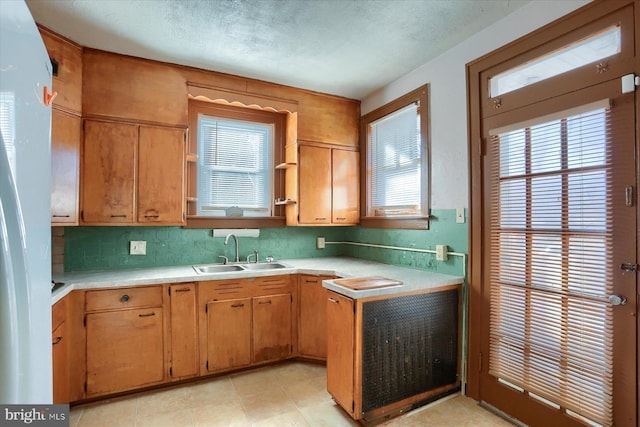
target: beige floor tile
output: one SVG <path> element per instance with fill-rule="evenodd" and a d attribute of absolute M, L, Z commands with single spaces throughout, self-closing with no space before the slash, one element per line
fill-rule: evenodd
<path fill-rule="evenodd" d="M 326 367 L 322 365 L 305 362 L 299 362 L 295 363 L 292 363 L 280 365 L 271 371 L 277 377 L 279 381 L 286 382 L 294 382 L 307 381 L 313 379 L 323 379 L 326 383 Z"/>
<path fill-rule="evenodd" d="M 281 414 L 267 419 L 252 423 L 252 427 L 309 427 L 309 425 L 299 411 L 292 412 Z"/>
<path fill-rule="evenodd" d="M 231 375 L 231 380 L 237 392 L 241 397 L 259 394 L 265 394 L 282 392 L 281 383 L 278 379 L 277 375 L 265 368 L 261 368 L 255 372 L 247 371 Z"/>
<path fill-rule="evenodd" d="M 81 416 L 84 409 L 80 408 L 71 408 L 70 411 L 69 423 L 69 427 L 77 427 Z"/>
<path fill-rule="evenodd" d="M 246 427 L 251 425 L 245 413 L 239 400 L 199 407 L 192 409 L 194 427 Z"/>
<path fill-rule="evenodd" d="M 78 422 L 77 427 L 134 427 L 136 416 L 136 398 L 130 398 L 125 400 L 114 401 L 86 406 L 82 408 L 82 412 Z"/>
<path fill-rule="evenodd" d="M 313 380 L 295 382 L 283 383 L 282 387 L 287 395 L 291 399 L 298 409 L 311 406 L 315 406 L 321 403 L 324 403 L 328 405 L 333 405 L 333 401 L 330 394 L 327 391 L 325 381 L 318 381 L 311 379 Z"/>
<path fill-rule="evenodd" d="M 234 400 L 239 400 L 239 395 L 234 386 L 230 378 L 226 377 L 215 378 L 205 382 L 201 382 L 185 387 L 186 391 L 186 404 L 191 408 L 210 405 L 216 405 Z"/>
<path fill-rule="evenodd" d="M 164 412 L 153 415 L 143 416 L 137 415 L 135 427 L 193 427 L 194 425 L 192 411 L 188 408 L 183 410 L 170 412 Z"/>
<path fill-rule="evenodd" d="M 308 423 L 312 427 L 355 427 L 359 425 L 354 421 L 339 407 L 332 402 L 330 403 L 325 403 L 300 409 L 300 411 Z"/>
<path fill-rule="evenodd" d="M 149 416 L 153 416 L 160 413 L 167 413 L 179 411 L 190 408 L 188 407 L 186 387 L 181 386 L 171 389 L 166 389 L 138 396 L 137 402 L 137 415 L 142 418 Z"/>
<path fill-rule="evenodd" d="M 252 423 L 264 420 L 284 413 L 297 411 L 297 408 L 284 391 L 280 389 L 279 391 L 275 390 L 259 394 L 241 396 L 241 401 L 244 411 L 248 418 Z"/>

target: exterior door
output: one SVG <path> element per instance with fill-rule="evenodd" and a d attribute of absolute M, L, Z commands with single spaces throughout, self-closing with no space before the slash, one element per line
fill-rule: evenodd
<path fill-rule="evenodd" d="M 636 311 L 637 307 L 636 272 L 629 271 L 636 265 L 637 184 L 635 170 L 634 93 L 621 95 L 619 79 L 486 118 L 483 123 L 486 152 L 482 165 L 485 192 L 483 234 L 483 329 L 481 334 L 480 399 L 530 425 L 558 425 L 631 426 L 637 423 Z"/>

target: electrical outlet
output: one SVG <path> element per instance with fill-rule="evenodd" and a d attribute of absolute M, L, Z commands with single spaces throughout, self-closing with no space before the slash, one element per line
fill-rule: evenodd
<path fill-rule="evenodd" d="M 146 241 L 130 241 L 130 255 L 146 255 Z"/>
<path fill-rule="evenodd" d="M 324 249 L 325 247 L 325 238 L 323 237 L 317 237 L 316 244 L 317 249 Z"/>
<path fill-rule="evenodd" d="M 465 223 L 465 212 L 464 208 L 456 208 L 456 223 Z"/>
<path fill-rule="evenodd" d="M 441 261 L 447 261 L 448 255 L 448 246 L 446 245 L 436 245 L 436 260 Z"/>

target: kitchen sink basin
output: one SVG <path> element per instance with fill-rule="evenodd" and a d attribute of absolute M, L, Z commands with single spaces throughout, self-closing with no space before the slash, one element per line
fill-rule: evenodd
<path fill-rule="evenodd" d="M 268 270 L 275 269 L 288 268 L 288 267 L 282 264 L 275 262 L 269 262 L 269 263 L 247 264 L 243 264 L 243 267 L 248 270 Z"/>
<path fill-rule="evenodd" d="M 229 272 L 240 271 L 245 270 L 241 266 L 237 265 L 212 264 L 211 264 L 207 265 L 194 265 L 193 267 L 195 271 L 199 274 L 208 274 Z"/>

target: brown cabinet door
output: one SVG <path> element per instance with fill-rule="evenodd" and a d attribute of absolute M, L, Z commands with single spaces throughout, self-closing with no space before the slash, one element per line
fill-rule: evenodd
<path fill-rule="evenodd" d="M 338 294 L 330 292 L 326 302 L 327 324 L 327 334 L 330 344 L 327 350 L 327 389 L 337 403 L 353 416 L 354 400 L 354 334 L 355 330 L 354 301 Z"/>
<path fill-rule="evenodd" d="M 184 221 L 185 144 L 184 137 L 185 133 L 183 129 L 141 126 L 140 128 L 138 154 L 138 210 L 137 221 L 141 223 L 156 223 L 182 225 Z"/>
<path fill-rule="evenodd" d="M 79 166 L 81 134 L 81 117 L 68 114 L 54 108 L 52 112 L 51 147 L 51 219 L 52 225 L 78 225 L 79 172 Z"/>
<path fill-rule="evenodd" d="M 82 58 L 83 54 L 82 47 L 66 40 L 60 37 L 56 34 L 46 29 L 40 28 L 41 37 L 46 47 L 49 57 L 57 63 L 57 74 L 52 75 L 52 90 L 58 93 L 53 102 L 53 106 L 57 106 L 80 113 L 82 110 L 82 83 L 83 63 Z"/>
<path fill-rule="evenodd" d="M 299 206 L 299 223 L 304 224 L 331 224 L 331 205 L 332 201 L 331 190 L 332 181 L 331 178 L 331 149 L 311 146 L 300 146 L 299 159 L 299 198 L 298 202 Z"/>
<path fill-rule="evenodd" d="M 53 371 L 53 402 L 57 404 L 69 403 L 69 396 L 70 392 L 69 387 L 68 341 L 68 339 L 65 322 L 61 322 L 52 333 L 52 349 Z"/>
<path fill-rule="evenodd" d="M 164 381 L 163 307 L 148 308 L 86 314 L 87 396 L 111 393 L 159 383 Z"/>
<path fill-rule="evenodd" d="M 132 223 L 134 219 L 134 196 L 138 127 L 134 125 L 86 120 L 84 128 L 83 161 L 81 166 L 82 170 L 82 219 L 84 223 Z"/>
<path fill-rule="evenodd" d="M 321 285 L 323 280 L 332 278 L 328 276 L 322 276 L 300 275 L 300 288 L 299 292 L 300 300 L 299 333 L 298 342 L 300 356 L 322 359 L 326 359 L 327 355 L 327 340 L 326 307 L 329 291 Z"/>
<path fill-rule="evenodd" d="M 170 293 L 170 329 L 171 351 L 171 368 L 170 372 L 172 379 L 179 379 L 194 376 L 198 374 L 197 337 L 196 293 L 195 284 L 190 283 L 172 285 L 169 287 Z"/>
<path fill-rule="evenodd" d="M 207 307 L 207 371 L 211 372 L 236 367 L 245 366 L 251 364 L 251 298 L 246 298 L 238 299 L 208 302 Z"/>
<path fill-rule="evenodd" d="M 359 163 L 359 152 L 335 149 L 332 149 L 332 222 L 336 224 L 357 224 L 359 221 L 359 202 L 360 198 L 359 187 L 359 172 L 360 168 Z"/>
<path fill-rule="evenodd" d="M 290 293 L 253 298 L 253 361 L 256 363 L 284 359 L 290 356 L 292 351 L 292 342 L 291 335 L 292 320 L 291 316 L 292 304 L 292 297 Z"/>

